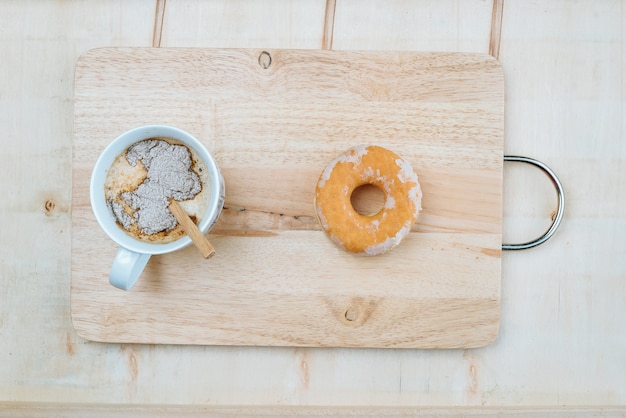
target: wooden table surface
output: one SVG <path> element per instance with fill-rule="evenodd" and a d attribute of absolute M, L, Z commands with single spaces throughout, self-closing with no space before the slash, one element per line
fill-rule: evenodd
<path fill-rule="evenodd" d="M 497 415 L 516 412 L 540 416 L 602 414 L 613 417 L 626 415 L 626 150 L 624 129 L 626 1 L 593 0 L 540 2 L 519 0 L 364 1 L 350 0 L 193 1 L 178 0 L 6 1 L 0 3 L 0 122 L 3 148 L 0 154 L 2 233 L 0 244 L 0 416 L 195 415 L 272 415 L 281 413 L 391 415 L 412 414 L 453 415 L 465 410 L 478 415 Z M 464 350 L 362 349 L 122 345 L 87 342 L 76 335 L 70 320 L 70 264 L 72 105 L 74 65 L 81 52 L 102 46 L 209 47 L 372 50 L 445 51 L 492 53 L 503 66 L 506 92 L 505 153 L 534 157 L 546 163 L 558 173 L 567 194 L 564 224 L 546 244 L 530 250 L 502 254 L 502 298 L 500 334 L 494 343 L 484 348 Z M 504 241 L 523 241 L 544 232 L 556 205 L 556 197 L 545 175 L 529 167 L 506 164 L 504 176 Z"/>

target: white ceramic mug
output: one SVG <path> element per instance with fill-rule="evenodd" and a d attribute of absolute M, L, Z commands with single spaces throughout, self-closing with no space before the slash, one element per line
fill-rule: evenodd
<path fill-rule="evenodd" d="M 177 128 L 163 125 L 151 125 L 134 128 L 122 134 L 107 146 L 98 159 L 93 170 L 90 185 L 90 199 L 93 212 L 100 226 L 109 237 L 119 245 L 109 276 L 109 281 L 113 286 L 128 291 L 136 282 L 147 263 L 151 255 L 164 254 L 178 250 L 190 244 L 191 240 L 187 235 L 168 243 L 151 243 L 142 241 L 129 235 L 117 223 L 107 204 L 105 194 L 105 181 L 109 169 L 117 157 L 133 144 L 143 140 L 157 137 L 174 139 L 183 143 L 194 151 L 203 161 L 208 171 L 208 184 L 203 184 L 203 187 L 209 187 L 209 200 L 206 211 L 202 217 L 198 227 L 204 233 L 208 232 L 215 224 L 223 208 L 225 189 L 223 178 L 214 159 L 202 143 L 190 134 Z"/>

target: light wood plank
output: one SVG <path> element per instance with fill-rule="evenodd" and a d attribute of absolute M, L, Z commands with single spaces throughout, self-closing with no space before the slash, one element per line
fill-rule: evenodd
<path fill-rule="evenodd" d="M 432 2 L 425 0 L 412 1 L 396 0 L 381 2 L 374 0 L 339 0 L 336 7 L 333 48 L 351 50 L 392 50 L 465 52 L 488 53 L 492 6 L 490 1 L 473 0 L 469 1 L 455 0 L 447 0 Z"/>
<path fill-rule="evenodd" d="M 155 5 L 151 2 L 107 0 L 95 2 L 27 1 L 2 1 L 0 16 L 0 123 L 3 129 L 0 163 L 2 170 L 0 189 L 5 198 L 0 201 L 3 231 L 7 239 L 0 240 L 0 400 L 70 400 L 68 386 L 84 379 L 67 371 L 75 349 L 82 341 L 72 329 L 69 309 L 70 263 L 71 158 L 72 150 L 74 65 L 79 54 L 91 48 L 127 44 L 150 46 Z M 115 358 L 118 347 L 112 347 L 91 355 Z M 105 367 L 96 373 L 102 377 L 109 373 Z"/>
<path fill-rule="evenodd" d="M 244 0 L 214 0 L 210 1 L 192 0 L 168 0 L 166 16 L 163 29 L 161 46 L 168 47 L 256 48 L 312 49 L 321 47 L 324 22 L 325 0 L 272 0 L 259 2 Z"/>
<path fill-rule="evenodd" d="M 417 408 L 413 407 L 354 407 L 278 406 L 177 406 L 160 405 L 150 406 L 117 405 L 45 404 L 38 404 L 0 403 L 0 417 L 27 417 L 31 418 L 55 416 L 59 415 L 67 418 L 76 417 L 126 417 L 131 415 L 135 417 L 204 417 L 208 416 L 219 417 L 256 417 L 295 416 L 396 417 L 414 416 L 423 417 L 458 417 L 459 415 L 471 417 L 509 417 L 513 416 L 554 418 L 561 417 L 578 417 L 601 416 L 606 418 L 623 417 L 626 412 L 626 408 L 609 406 L 551 407 L 475 407 L 471 408 L 453 407 L 448 408 L 438 407 Z"/>
<path fill-rule="evenodd" d="M 510 341 L 502 346 L 505 353 L 516 349 L 527 350 L 527 363 L 542 371 L 528 398 L 566 404 L 583 403 L 592 398 L 599 402 L 626 403 L 626 393 L 617 387 L 626 387 L 626 337 L 616 329 L 626 329 L 626 264 L 621 261 L 625 256 L 626 218 L 624 188 L 626 150 L 624 146 L 622 60 L 624 45 L 621 35 L 624 25 L 624 2 L 560 1 L 545 4 L 505 1 L 500 56 L 507 80 L 507 107 L 505 137 L 505 153 L 531 156 L 544 161 L 557 172 L 565 188 L 567 203 L 562 227 L 549 242 L 537 249 L 503 255 L 503 324 L 501 337 Z M 555 206 L 556 198 L 545 177 L 525 167 L 505 167 L 504 237 L 508 241 L 545 229 Z M 520 376 L 527 373 L 520 363 L 512 362 L 509 372 Z"/>

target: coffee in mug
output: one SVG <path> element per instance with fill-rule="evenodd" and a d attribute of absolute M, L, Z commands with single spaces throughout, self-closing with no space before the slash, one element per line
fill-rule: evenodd
<path fill-rule="evenodd" d="M 196 225 L 200 222 L 207 208 L 210 189 L 205 186 L 209 183 L 207 167 L 195 151 L 181 142 L 171 138 L 155 137 L 140 141 L 132 145 L 116 158 L 107 173 L 104 188 L 106 202 L 117 223 L 126 233 L 139 240 L 154 243 L 166 243 L 174 241 L 185 235 L 184 231 L 168 208 L 170 198 L 177 200 Z"/>
<path fill-rule="evenodd" d="M 214 226 L 223 208 L 225 193 L 224 181 L 216 162 L 213 157 L 200 141 L 187 132 L 174 127 L 162 125 L 149 125 L 132 129 L 120 135 L 107 146 L 95 163 L 90 182 L 90 201 L 95 218 L 105 233 L 119 246 L 109 273 L 109 281 L 113 286 L 125 290 L 131 289 L 141 274 L 151 256 L 173 252 L 191 244 L 191 239 L 182 230 L 169 210 L 170 199 L 176 200 L 197 223 L 199 231 L 206 233 Z"/>

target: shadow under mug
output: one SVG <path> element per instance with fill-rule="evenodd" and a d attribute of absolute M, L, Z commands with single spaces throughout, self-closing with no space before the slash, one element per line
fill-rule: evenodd
<path fill-rule="evenodd" d="M 183 248 L 191 244 L 191 240 L 187 234 L 172 242 L 162 244 L 144 242 L 129 235 L 117 223 L 107 204 L 105 194 L 105 183 L 108 171 L 117 157 L 133 144 L 146 139 L 155 138 L 170 138 L 181 142 L 194 151 L 204 163 L 208 171 L 208 184 L 202 185 L 209 188 L 209 201 L 205 212 L 198 226 L 203 233 L 207 233 L 215 224 L 223 208 L 225 192 L 224 180 L 214 159 L 202 143 L 190 134 L 180 129 L 171 126 L 161 125 L 148 125 L 132 129 L 120 135 L 106 147 L 99 157 L 92 172 L 90 187 L 90 198 L 92 209 L 96 219 L 103 230 L 111 239 L 119 245 L 109 276 L 110 284 L 122 290 L 129 290 L 136 282 L 152 255 L 169 253 Z"/>

